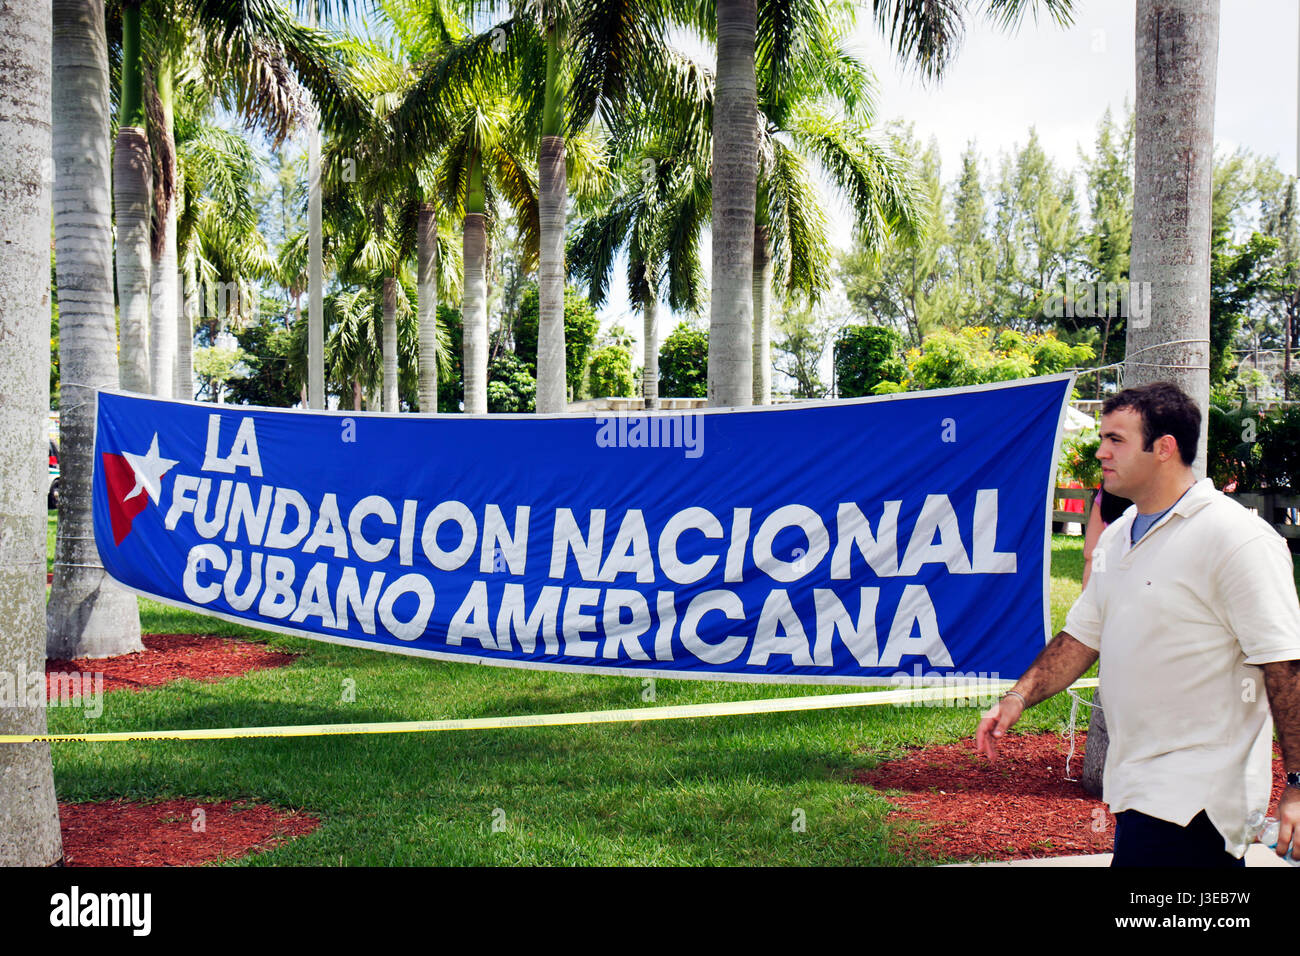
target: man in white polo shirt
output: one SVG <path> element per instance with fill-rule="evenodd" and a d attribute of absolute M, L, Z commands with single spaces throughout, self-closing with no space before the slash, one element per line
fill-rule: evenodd
<path fill-rule="evenodd" d="M 1253 809 L 1266 809 L 1270 793 L 1273 726 L 1276 721 L 1288 783 L 1278 807 L 1280 855 L 1295 840 L 1300 857 L 1300 616 L 1290 555 L 1284 540 L 1267 523 L 1215 490 L 1209 478 L 1196 481 L 1192 468 L 1200 425 L 1200 410 L 1176 385 L 1160 383 L 1121 391 L 1103 405 L 1100 451 L 1105 489 L 1135 503 L 1104 531 L 1095 551 L 1090 582 L 1070 611 L 1064 626 L 1005 697 L 985 714 L 977 732 L 977 749 L 993 760 L 997 742 L 1027 708 L 1065 689 L 1101 657 L 1100 679 L 1110 737 L 1102 794 L 1117 817 L 1114 866 L 1240 866 L 1247 845 L 1246 818 Z"/>

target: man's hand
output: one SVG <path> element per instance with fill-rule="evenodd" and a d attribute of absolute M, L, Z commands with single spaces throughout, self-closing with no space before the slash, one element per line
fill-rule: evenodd
<path fill-rule="evenodd" d="M 1263 664 L 1266 690 L 1282 753 L 1284 765 L 1289 772 L 1300 768 L 1300 661 L 1291 660 Z M 1288 785 L 1281 796 L 1278 807 L 1279 834 L 1277 848 L 1278 856 L 1284 856 L 1294 840 L 1296 844 L 1291 858 L 1300 858 L 1300 789 Z"/>
<path fill-rule="evenodd" d="M 1015 724 L 1025 709 L 1063 690 L 1084 673 L 1098 658 L 1098 653 L 1064 631 L 1060 631 L 1039 654 L 1029 668 L 1014 685 L 1014 693 L 1010 693 L 984 714 L 977 731 L 976 751 L 987 755 L 990 760 L 996 759 L 996 744 L 1009 728 Z"/>
<path fill-rule="evenodd" d="M 1285 856 L 1290 847 L 1292 859 L 1300 858 L 1300 789 L 1288 786 L 1284 790 L 1279 802 L 1277 813 L 1279 829 L 1276 851 L 1279 856 Z M 1295 847 L 1291 846 L 1294 839 Z"/>
<path fill-rule="evenodd" d="M 1024 707 L 1020 699 L 1014 695 L 1007 695 L 984 714 L 977 731 L 976 742 L 976 752 L 983 753 L 991 760 L 996 759 L 996 749 L 997 739 L 1001 738 L 1010 727 L 1014 725 L 1023 712 Z M 1300 796 L 1296 812 L 1300 813 Z"/>

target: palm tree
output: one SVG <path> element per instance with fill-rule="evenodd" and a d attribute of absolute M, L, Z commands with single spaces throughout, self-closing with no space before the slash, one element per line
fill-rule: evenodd
<path fill-rule="evenodd" d="M 119 375 L 122 389 L 144 393 L 150 392 L 149 328 L 150 306 L 150 235 L 149 230 L 152 186 L 152 161 L 147 134 L 140 54 L 142 13 L 140 0 L 124 0 L 122 8 L 122 65 L 117 137 L 114 152 L 113 179 L 114 215 L 117 230 L 116 265 L 119 306 Z"/>
<path fill-rule="evenodd" d="M 186 315 L 198 321 L 210 349 L 217 347 L 222 332 L 251 318 L 257 306 L 252 290 L 254 281 L 276 279 L 279 267 L 258 227 L 258 218 L 252 195 L 260 179 L 260 169 L 252 150 L 242 137 L 212 125 L 205 117 L 186 115 L 178 127 L 183 186 L 178 214 L 178 242 L 187 294 Z M 220 399 L 220 381 L 209 379 L 209 400 Z"/>
<path fill-rule="evenodd" d="M 341 389 L 341 406 L 360 410 L 363 397 L 383 393 L 391 354 L 397 377 L 392 388 L 400 394 L 408 394 L 416 373 L 419 332 L 415 314 L 413 290 L 408 269 L 397 277 L 381 277 L 378 295 L 374 284 L 346 288 L 327 297 L 324 304 L 329 333 L 325 351 L 325 367 L 329 380 L 342 385 L 351 383 L 351 395 Z M 391 396 L 383 396 L 383 410 L 390 410 Z"/>
<path fill-rule="evenodd" d="M 34 2 L 8 6 L 0 41 L 0 83 L 7 92 L 6 107 L 0 111 L 0 148 L 7 160 L 0 174 L 0 193 L 5 196 L 5 242 L 0 244 L 0 340 L 0 395 L 6 411 L 0 418 L 0 433 L 6 452 L 0 495 L 3 559 L 0 576 L 0 672 L 26 677 L 43 673 L 44 536 L 41 527 L 45 421 L 49 400 L 48 362 L 50 197 L 44 167 L 51 136 L 51 5 Z M 48 744 L 9 744 L 0 749 L 0 865 L 51 866 L 63 855 Z M 0 727 L 7 733 L 45 733 L 44 700 L 0 709 Z"/>
<path fill-rule="evenodd" d="M 154 394 L 167 398 L 186 398 L 189 385 L 178 380 L 179 310 L 177 301 L 178 275 L 178 256 L 176 230 L 175 187 L 177 176 L 174 127 L 175 105 L 172 58 L 168 50 L 160 58 L 151 91 L 152 105 L 158 114 L 157 123 L 150 123 L 150 131 L 161 132 L 162 148 L 150 144 L 154 167 L 154 218 L 151 241 L 150 378 Z"/>
<path fill-rule="evenodd" d="M 867 65 L 841 46 L 847 23 L 829 18 L 806 25 L 778 58 L 776 44 L 762 43 L 758 74 L 759 104 L 759 163 L 752 265 L 753 330 L 753 403 L 762 405 L 771 401 L 770 302 L 775 277 L 784 292 L 802 291 L 812 303 L 829 287 L 831 241 L 822 209 L 827 205 L 811 173 L 809 160 L 848 201 L 862 248 L 879 251 L 892 236 L 913 241 L 924 224 L 920 193 L 903 157 L 891 146 L 873 139 L 869 133 L 871 78 Z"/>
<path fill-rule="evenodd" d="M 755 216 L 758 165 L 757 142 L 757 87 L 755 69 L 757 0 L 717 0 L 717 79 L 713 120 L 713 209 L 711 301 L 708 376 L 708 404 L 725 407 L 750 405 L 752 395 L 752 298 Z"/>
<path fill-rule="evenodd" d="M 447 54 L 463 36 L 464 30 L 447 11 L 435 6 L 433 17 L 389 1 L 381 9 L 393 27 L 393 40 L 385 46 L 373 37 L 351 44 L 356 54 L 364 59 L 363 82 L 374 107 L 368 131 L 350 146 L 362 175 L 356 187 L 361 202 L 374 213 L 376 229 L 381 233 L 387 224 L 395 241 L 391 248 L 395 259 L 385 274 L 384 405 L 397 404 L 396 260 L 404 261 L 414 246 L 418 271 L 418 323 L 420 335 L 419 399 L 421 412 L 437 411 L 437 381 L 446 356 L 445 332 L 437 327 L 437 306 L 440 278 L 448 279 L 455 257 L 438 255 L 440 198 L 435 168 L 436 148 L 431 141 L 448 135 L 441 103 L 431 97 L 411 98 L 410 89 L 421 78 L 411 65 Z M 437 129 L 441 136 L 429 137 L 430 129 Z"/>
<path fill-rule="evenodd" d="M 789 56 L 796 39 L 808 25 L 832 21 L 847 4 L 837 0 L 769 0 L 763 4 L 761 23 L 756 0 L 716 0 L 716 26 L 718 61 L 716 103 L 714 114 L 714 221 L 709 363 L 709 397 L 711 405 L 749 405 L 752 394 L 752 278 L 758 157 L 756 54 L 760 39 L 766 55 L 778 62 Z M 872 0 L 873 15 L 902 60 L 913 63 L 928 79 L 937 79 L 956 51 L 963 28 L 964 5 L 950 2 L 919 2 L 915 0 Z M 1069 23 L 1071 0 L 983 0 L 984 13 L 1004 28 L 1015 28 L 1031 6 L 1036 16 L 1040 5 L 1059 23 Z"/>
<path fill-rule="evenodd" d="M 170 395 L 173 376 L 181 389 L 189 387 L 177 370 L 172 328 L 183 336 L 185 324 L 177 314 L 175 259 L 170 211 L 175 203 L 176 176 L 172 118 L 176 69 L 183 61 L 199 72 L 207 89 L 216 92 L 226 107 L 267 131 L 278 146 L 303 114 L 299 85 L 309 90 L 327 125 L 353 132 L 364 117 L 364 104 L 350 83 L 346 61 L 324 34 L 300 25 L 278 4 L 233 4 L 225 0 L 122 0 L 121 90 L 115 175 L 115 204 L 119 239 L 117 255 L 122 322 L 121 357 L 124 387 Z M 150 219 L 147 197 L 153 193 L 154 224 L 150 256 L 145 255 Z M 151 262 L 160 274 L 151 278 Z"/>
<path fill-rule="evenodd" d="M 265 241 L 258 230 L 257 212 L 252 194 L 261 174 L 249 144 L 241 137 L 214 124 L 205 104 L 182 96 L 175 126 L 177 184 L 171 208 L 177 217 L 176 246 L 186 304 L 178 318 L 178 342 L 176 368 L 177 398 L 194 399 L 192 355 L 195 322 L 206 316 L 209 326 L 209 339 L 217 333 L 216 296 L 204 293 L 228 282 L 238 283 L 271 275 Z"/>
<path fill-rule="evenodd" d="M 595 306 L 604 302 L 614 263 L 621 249 L 627 252 L 627 279 L 630 302 L 643 312 L 642 392 L 646 409 L 658 408 L 659 304 L 665 299 L 672 310 L 694 312 L 701 309 L 703 277 L 699 254 L 701 236 L 710 214 L 709 134 L 714 80 L 708 69 L 679 54 L 671 52 L 661 60 L 660 82 L 647 102 L 628 105 L 611 128 L 607 148 L 613 168 L 619 170 L 619 187 L 612 197 L 600 197 L 574 234 L 567 253 L 571 274 L 588 288 L 588 297 Z"/>
<path fill-rule="evenodd" d="M 1219 19 L 1219 0 L 1140 0 L 1137 9 L 1137 87 L 1133 229 L 1131 265 L 1131 281 L 1150 283 L 1152 308 L 1148 323 L 1128 323 L 1124 385 L 1137 385 L 1159 380 L 1174 381 L 1196 400 L 1203 413 L 1195 469 L 1198 478 L 1205 474 L 1209 389 L 1209 290 L 1214 111 Z M 1179 63 L 1178 70 L 1160 70 L 1160 60 Z"/>
<path fill-rule="evenodd" d="M 446 66 L 462 85 L 481 81 L 495 73 L 510 73 L 522 92 L 520 105 L 527 139 L 538 144 L 539 246 L 539 319 L 537 373 L 537 412 L 563 412 L 567 402 L 563 314 L 565 226 L 569 188 L 568 175 L 578 138 L 588 130 L 595 118 L 611 126 L 616 112 L 639 98 L 648 100 L 657 69 L 667 54 L 665 36 L 670 22 L 688 22 L 687 6 L 664 0 L 611 0 L 599 3 L 578 3 L 571 0 L 514 0 L 510 17 L 466 41 Z"/>
<path fill-rule="evenodd" d="M 463 288 L 464 412 L 471 414 L 487 414 L 487 373 L 488 351 L 487 308 L 487 242 L 498 218 L 497 203 L 503 201 L 514 211 L 526 243 L 520 253 L 526 269 L 537 261 L 540 228 L 537 187 L 522 150 L 524 142 L 515 119 L 517 105 L 508 97 L 500 95 L 493 99 L 464 104 L 449 120 L 451 134 L 438 166 L 439 189 L 450 209 L 463 210 Z"/>
<path fill-rule="evenodd" d="M 623 165 L 623 187 L 604 211 L 585 220 L 573 237 L 568 254 L 571 273 L 587 286 L 589 298 L 597 306 L 603 303 L 618 250 L 627 248 L 629 300 L 643 313 L 643 350 L 642 392 L 646 409 L 658 408 L 658 308 L 665 291 L 668 305 L 676 311 L 699 312 L 703 278 L 699 255 L 700 236 L 708 219 L 710 200 L 707 157 L 674 149 L 670 138 L 648 144 Z"/>
<path fill-rule="evenodd" d="M 115 389 L 119 384 L 114 306 L 109 141 L 109 71 L 103 0 L 55 0 L 53 54 L 58 80 L 53 89 L 53 153 L 56 159 L 54 227 L 60 314 L 59 358 L 62 375 L 60 502 L 52 587 L 46 610 L 48 655 L 57 659 L 109 656 L 143 650 L 136 597 L 115 585 L 103 569 L 94 543 L 91 505 L 96 388 Z"/>
<path fill-rule="evenodd" d="M 1194 469 L 1198 477 L 1205 476 L 1209 394 L 1209 307 L 1214 111 L 1219 22 L 1218 0 L 1138 0 L 1136 18 L 1136 109 L 1134 200 L 1130 281 L 1150 283 L 1150 316 L 1141 328 L 1135 320 L 1127 324 L 1124 383 L 1127 387 L 1162 380 L 1173 381 L 1195 399 L 1203 414 Z M 1090 793 L 1100 793 L 1109 735 L 1098 691 L 1091 712 L 1086 759 L 1081 780 Z M 1160 69 L 1160 61 L 1179 64 L 1177 69 Z"/>

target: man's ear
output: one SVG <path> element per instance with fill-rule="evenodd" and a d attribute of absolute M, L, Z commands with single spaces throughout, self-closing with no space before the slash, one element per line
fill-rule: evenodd
<path fill-rule="evenodd" d="M 1155 449 L 1159 457 L 1162 462 L 1166 461 L 1175 456 L 1179 456 L 1179 451 L 1176 439 L 1171 435 L 1166 434 L 1157 439 Z"/>

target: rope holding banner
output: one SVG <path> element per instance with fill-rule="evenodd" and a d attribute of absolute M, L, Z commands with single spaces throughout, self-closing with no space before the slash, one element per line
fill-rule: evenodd
<path fill-rule="evenodd" d="M 1089 679 L 1093 682 L 1089 686 L 1082 681 L 1078 682 L 1066 691 L 1072 699 L 1071 708 L 1066 731 L 1062 732 L 1062 738 L 1068 736 L 1070 746 L 1065 765 L 1065 780 L 1072 782 L 1078 782 L 1078 778 L 1070 777 L 1070 764 L 1076 750 L 1076 729 L 1078 710 L 1080 704 L 1090 707 L 1096 707 L 1101 706 L 1088 701 L 1083 700 L 1075 691 L 1074 687 L 1097 686 L 1097 679 Z"/>

